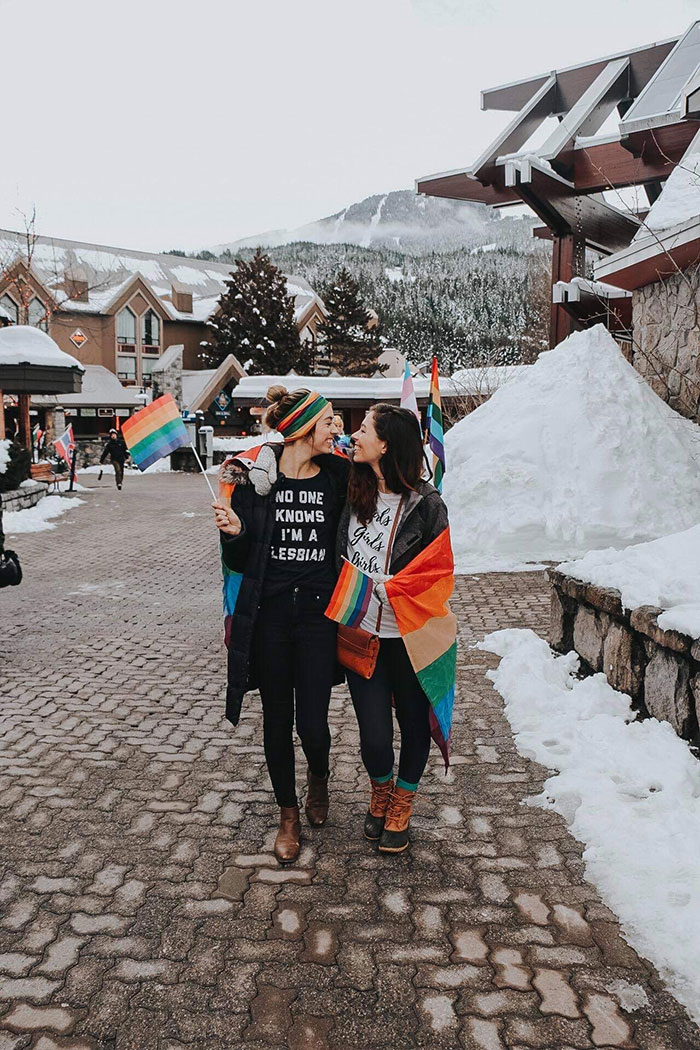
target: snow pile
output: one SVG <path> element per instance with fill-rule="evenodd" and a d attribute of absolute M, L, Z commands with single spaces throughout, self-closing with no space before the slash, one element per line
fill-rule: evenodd
<path fill-rule="evenodd" d="M 239 452 L 254 447 L 263 443 L 279 442 L 283 440 L 282 435 L 275 431 L 267 431 L 263 434 L 259 434 L 243 436 L 213 437 L 213 447 L 214 451 L 232 452 Z"/>
<path fill-rule="evenodd" d="M 657 235 L 687 221 L 700 218 L 700 152 L 694 152 L 684 157 L 671 173 L 660 196 L 652 206 L 642 226 L 635 236 L 635 241 L 651 235 L 650 231 Z"/>
<path fill-rule="evenodd" d="M 27 364 L 41 366 L 64 367 L 77 367 L 83 372 L 84 368 L 77 359 L 62 351 L 51 337 L 39 329 L 29 325 L 13 325 L 0 329 L 0 365 L 14 365 Z"/>
<path fill-rule="evenodd" d="M 3 524 L 6 534 L 11 535 L 44 531 L 54 529 L 56 525 L 53 520 L 74 507 L 86 502 L 78 498 L 63 498 L 57 495 L 45 496 L 36 506 L 19 511 L 7 512 L 3 515 Z"/>
<path fill-rule="evenodd" d="M 668 723 L 650 719 L 637 723 L 626 696 L 613 690 L 601 674 L 578 681 L 573 677 L 579 663 L 575 653 L 553 657 L 546 643 L 529 630 L 504 630 L 489 635 L 478 647 L 502 656 L 500 666 L 487 674 L 505 701 L 505 707 L 520 753 L 560 773 L 547 779 L 543 793 L 529 804 L 554 809 L 563 815 L 577 839 L 583 843 L 587 878 L 596 885 L 607 905 L 618 915 L 628 942 L 655 965 L 671 991 L 695 1019 L 700 1022 L 700 894 L 696 891 L 700 859 L 700 765 Z"/>
<path fill-rule="evenodd" d="M 504 384 L 488 401 L 462 420 L 446 434 L 447 471 L 443 488 L 450 515 L 457 570 L 463 572 L 523 569 L 527 563 L 565 560 L 605 546 L 622 547 L 695 525 L 700 519 L 700 429 L 671 410 L 625 360 L 608 331 L 600 325 L 573 335 Z"/>
<path fill-rule="evenodd" d="M 665 610 L 658 620 L 662 629 L 674 629 L 700 639 L 700 524 L 687 530 L 619 551 L 612 549 L 591 552 L 582 559 L 557 566 L 559 570 L 579 580 L 619 590 L 626 608 L 632 609 L 642 605 L 656 606 Z"/>
<path fill-rule="evenodd" d="M 9 439 L 2 439 L 0 442 L 0 475 L 6 472 L 10 457 L 10 447 L 11 443 Z"/>

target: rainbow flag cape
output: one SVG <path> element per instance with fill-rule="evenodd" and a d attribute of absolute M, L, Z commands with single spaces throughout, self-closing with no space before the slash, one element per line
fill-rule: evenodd
<path fill-rule="evenodd" d="M 400 402 L 400 407 L 407 409 L 413 412 L 420 423 L 420 415 L 409 366 L 408 362 L 405 358 L 403 381 Z"/>
<path fill-rule="evenodd" d="M 351 564 L 347 559 L 343 559 L 342 569 L 330 602 L 325 612 L 326 617 L 346 626 L 355 627 L 360 625 L 366 614 L 372 596 L 373 582 L 371 578 L 359 569 Z"/>
<path fill-rule="evenodd" d="M 155 462 L 181 446 L 190 444 L 190 439 L 181 417 L 180 410 L 171 394 L 165 394 L 131 416 L 122 426 L 122 435 L 134 461 L 142 472 Z"/>
<path fill-rule="evenodd" d="M 437 357 L 433 356 L 432 364 L 429 403 L 428 410 L 428 444 L 433 454 L 433 483 L 438 492 L 442 492 L 442 480 L 446 469 L 445 460 L 443 421 L 439 385 L 439 378 Z"/>
<path fill-rule="evenodd" d="M 430 724 L 431 734 L 442 754 L 447 768 L 449 764 L 449 748 L 456 679 L 456 618 L 448 605 L 454 586 L 454 565 L 448 526 L 434 541 L 384 585 L 412 666 L 430 703 Z M 363 580 L 370 596 L 372 579 L 346 561 L 326 612 L 331 620 L 357 627 L 364 615 L 360 615 Z"/>

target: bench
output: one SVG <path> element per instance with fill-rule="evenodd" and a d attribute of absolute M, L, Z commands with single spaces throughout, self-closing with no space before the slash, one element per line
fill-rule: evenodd
<path fill-rule="evenodd" d="M 68 471 L 61 473 L 55 471 L 51 463 L 47 462 L 31 463 L 30 472 L 32 480 L 43 482 L 49 485 L 49 492 L 52 487 L 57 491 L 59 490 L 59 481 L 69 481 L 70 477 L 70 472 Z"/>

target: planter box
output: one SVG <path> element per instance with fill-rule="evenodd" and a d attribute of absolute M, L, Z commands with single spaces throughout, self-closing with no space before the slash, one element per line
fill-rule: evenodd
<path fill-rule="evenodd" d="M 661 609 L 649 606 L 628 610 L 623 607 L 620 592 L 577 580 L 554 569 L 545 572 L 552 586 L 549 642 L 556 651 L 567 652 L 574 649 L 580 657 L 584 671 L 604 673 L 612 687 L 629 695 L 637 709 L 643 714 L 669 722 L 679 736 L 698 744 L 700 740 L 700 641 L 675 631 L 665 631 L 657 625 Z"/>

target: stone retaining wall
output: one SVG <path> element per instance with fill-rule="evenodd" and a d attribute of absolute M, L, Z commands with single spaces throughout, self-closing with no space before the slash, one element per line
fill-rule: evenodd
<path fill-rule="evenodd" d="M 0 494 L 0 499 L 3 512 L 18 511 L 34 506 L 45 496 L 48 490 L 48 484 L 41 482 L 28 482 L 21 488 Z"/>
<path fill-rule="evenodd" d="M 700 745 L 700 641 L 675 631 L 663 631 L 656 620 L 663 610 L 650 606 L 642 606 L 630 611 L 624 608 L 618 591 L 582 582 L 553 569 L 546 574 L 552 585 L 550 631 L 549 642 L 559 652 L 577 651 L 587 672 L 604 672 L 612 687 L 628 694 L 641 712 L 669 722 L 679 736 Z"/>

